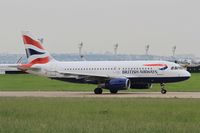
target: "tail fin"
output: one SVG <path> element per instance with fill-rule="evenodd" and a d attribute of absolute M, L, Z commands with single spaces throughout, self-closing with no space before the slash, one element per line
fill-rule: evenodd
<path fill-rule="evenodd" d="M 42 46 L 40 41 L 36 38 L 29 32 L 27 31 L 23 31 L 22 33 L 23 41 L 25 46 L 26 54 L 28 59 L 28 63 L 33 65 L 34 64 L 45 64 L 49 62 L 53 59 L 49 53 L 49 52 L 45 50 L 43 46 Z"/>

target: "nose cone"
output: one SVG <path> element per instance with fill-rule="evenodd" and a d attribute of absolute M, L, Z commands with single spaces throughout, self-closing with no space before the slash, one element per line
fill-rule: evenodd
<path fill-rule="evenodd" d="M 186 75 L 187 77 L 191 77 L 191 73 L 187 71 L 186 70 Z"/>
<path fill-rule="evenodd" d="M 188 79 L 191 77 L 191 73 L 187 71 L 184 72 L 184 76 L 187 80 Z"/>

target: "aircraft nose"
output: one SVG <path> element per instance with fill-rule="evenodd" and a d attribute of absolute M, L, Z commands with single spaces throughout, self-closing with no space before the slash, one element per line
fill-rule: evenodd
<path fill-rule="evenodd" d="M 191 73 L 187 71 L 185 71 L 184 76 L 188 78 L 192 77 L 191 76 Z"/>

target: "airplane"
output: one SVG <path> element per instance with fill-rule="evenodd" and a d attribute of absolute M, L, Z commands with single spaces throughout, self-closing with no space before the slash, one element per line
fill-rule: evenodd
<path fill-rule="evenodd" d="M 59 80 L 68 82 L 97 84 L 97 88 L 93 89 L 95 94 L 102 94 L 103 89 L 108 89 L 112 94 L 116 94 L 120 90 L 126 90 L 130 88 L 147 89 L 151 88 L 153 83 L 159 83 L 161 86 L 161 93 L 166 94 L 165 84 L 187 80 L 191 77 L 191 74 L 178 64 L 173 62 L 163 61 L 77 61 L 63 62 L 55 60 L 50 54 L 42 45 L 41 41 L 39 40 L 28 31 L 22 32 L 22 36 L 25 47 L 26 55 L 28 59 L 28 64 L 11 64 L 10 67 L 15 67 L 22 71 L 32 74 L 47 77 L 51 79 Z M 9 66 L 7 63 L 1 66 Z"/>

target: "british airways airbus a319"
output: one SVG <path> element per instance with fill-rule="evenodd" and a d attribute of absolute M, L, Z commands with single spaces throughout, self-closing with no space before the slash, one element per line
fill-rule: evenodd
<path fill-rule="evenodd" d="M 2 66 L 15 67 L 25 72 L 46 77 L 53 79 L 70 82 L 81 83 L 86 83 L 97 84 L 97 88 L 93 89 L 95 94 L 102 94 L 103 89 L 108 89 L 112 93 L 116 93 L 120 90 L 125 90 L 131 88 L 145 89 L 149 89 L 153 83 L 159 83 L 161 86 L 161 93 L 164 94 L 167 92 L 165 88 L 165 84 L 168 83 L 183 81 L 189 79 L 191 76 L 191 74 L 178 64 L 172 62 L 164 61 L 79 61 L 63 62 L 55 60 L 44 48 L 39 40 L 33 36 L 30 32 L 23 32 L 22 35 L 26 53 L 28 59 L 28 63 L 26 64 L 0 65 Z"/>

